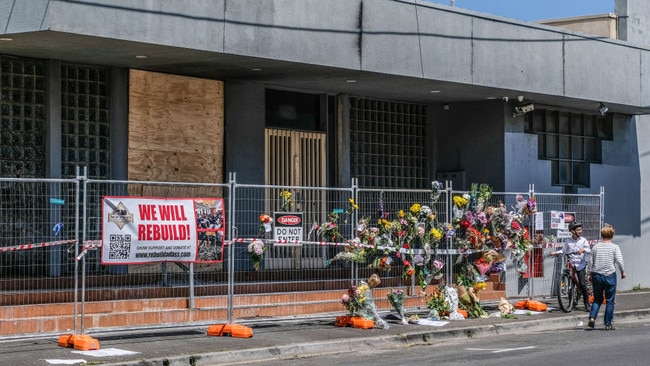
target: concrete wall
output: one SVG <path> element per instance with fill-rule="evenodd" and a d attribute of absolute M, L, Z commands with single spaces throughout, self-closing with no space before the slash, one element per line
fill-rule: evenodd
<path fill-rule="evenodd" d="M 264 134 L 265 122 L 265 87 L 260 84 L 235 82 L 225 82 L 225 89 L 225 158 L 225 173 L 237 172 L 237 182 L 245 182 L 249 184 L 264 184 L 265 180 Z"/>
<path fill-rule="evenodd" d="M 609 13 L 611 14 L 593 15 L 568 18 L 544 20 L 539 22 L 541 24 L 563 28 L 575 31 L 614 39 L 618 39 L 617 30 L 617 15 Z"/>
<path fill-rule="evenodd" d="M 628 126 L 630 130 L 628 134 L 630 140 L 636 140 L 634 147 L 638 150 L 627 156 L 621 157 L 621 160 L 629 159 L 631 165 L 638 161 L 638 175 L 633 173 L 632 177 L 639 177 L 639 194 L 625 192 L 626 186 L 621 187 L 617 184 L 612 184 L 612 188 L 605 191 L 605 196 L 619 192 L 617 197 L 625 197 L 621 202 L 630 202 L 630 200 L 637 200 L 638 204 L 625 207 L 624 203 L 619 204 L 620 209 L 616 213 L 620 218 L 606 216 L 604 220 L 629 220 L 632 225 L 638 225 L 640 233 L 636 231 L 628 232 L 618 230 L 614 242 L 618 243 L 621 247 L 626 266 L 628 277 L 618 282 L 619 290 L 629 290 L 638 285 L 642 287 L 650 287 L 650 273 L 647 269 L 650 262 L 650 248 L 647 244 L 650 237 L 650 164 L 650 116 L 636 116 L 631 119 Z M 632 44 L 636 44 L 647 47 L 650 30 L 650 2 L 646 0 L 616 0 L 616 11 L 619 16 L 619 38 L 627 41 Z M 645 52 L 642 58 L 643 66 L 641 72 L 646 76 L 650 71 L 650 65 L 646 66 L 649 61 Z M 629 179 L 630 175 L 623 176 L 615 172 L 611 175 L 612 181 L 626 184 L 620 181 Z M 648 90 L 642 90 L 643 95 L 648 95 Z M 625 173 L 630 173 L 631 168 L 627 168 Z M 636 216 L 638 212 L 639 218 L 637 222 Z"/>
<path fill-rule="evenodd" d="M 562 193 L 562 187 L 552 186 L 551 170 L 551 162 L 546 160 L 538 160 L 538 136 L 535 134 L 524 133 L 524 116 L 513 117 L 512 113 L 505 113 L 504 118 L 505 131 L 504 140 L 505 182 L 504 191 L 509 192 L 527 192 L 530 184 L 534 184 L 534 190 L 537 192 L 554 193 Z"/>
<path fill-rule="evenodd" d="M 484 102 L 476 104 L 451 104 L 448 110 L 443 108 L 433 109 L 428 119 L 437 136 L 437 147 L 436 151 L 437 161 L 437 171 L 464 171 L 466 175 L 465 186 L 461 187 L 454 186 L 453 189 L 469 189 L 472 182 L 490 184 L 495 191 L 502 192 L 504 188 L 505 163 L 504 158 L 504 128 L 503 119 L 505 106 L 501 100 Z"/>
<path fill-rule="evenodd" d="M 87 0 L 83 2 L 35 2 L 33 7 L 24 6 L 26 2 L 0 2 L 0 14 L 10 14 L 0 26 L 7 33 L 46 30 L 128 41 L 149 43 L 228 54 L 249 56 L 339 68 L 479 85 L 552 95 L 638 106 L 650 106 L 650 97 L 642 93 L 640 86 L 648 83 L 648 74 L 640 73 L 647 52 L 615 40 L 606 40 L 556 28 L 478 13 L 418 0 L 403 1 L 383 0 L 321 0 L 173 1 Z M 646 6 L 635 0 L 633 5 L 639 8 Z M 621 84 L 621 79 L 635 85 Z"/>

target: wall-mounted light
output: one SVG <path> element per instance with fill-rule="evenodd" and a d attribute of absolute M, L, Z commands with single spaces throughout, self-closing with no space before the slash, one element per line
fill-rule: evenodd
<path fill-rule="evenodd" d="M 514 108 L 513 117 L 515 117 L 523 115 L 534 110 L 534 105 L 532 104 L 528 104 L 520 106 L 515 106 Z"/>
<path fill-rule="evenodd" d="M 599 107 L 598 109 L 602 116 L 604 116 L 607 111 L 608 111 L 608 107 L 603 103 L 601 102 Z"/>

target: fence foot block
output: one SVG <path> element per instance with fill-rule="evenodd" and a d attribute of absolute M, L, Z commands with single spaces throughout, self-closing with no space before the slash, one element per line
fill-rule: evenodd
<path fill-rule="evenodd" d="M 249 338 L 253 336 L 253 332 L 252 328 L 241 325 L 235 324 L 218 324 L 209 326 L 207 333 L 210 336 L 229 336 L 237 338 Z"/>
<path fill-rule="evenodd" d="M 72 348 L 85 351 L 90 350 L 96 350 L 100 349 L 99 341 L 91 336 L 82 334 L 65 334 L 60 336 L 58 340 L 57 345 L 61 347 Z"/>

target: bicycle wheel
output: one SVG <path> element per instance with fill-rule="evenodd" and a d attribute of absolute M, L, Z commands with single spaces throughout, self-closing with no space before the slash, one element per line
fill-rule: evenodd
<path fill-rule="evenodd" d="M 563 272 L 560 279 L 557 283 L 557 288 L 558 302 L 559 306 L 562 311 L 567 313 L 572 311 L 576 307 L 575 300 L 575 294 L 576 290 L 573 282 L 569 273 Z"/>

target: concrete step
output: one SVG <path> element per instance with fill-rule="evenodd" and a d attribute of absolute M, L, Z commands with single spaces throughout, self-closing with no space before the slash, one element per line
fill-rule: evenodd
<path fill-rule="evenodd" d="M 228 318 L 228 297 L 224 295 L 196 297 L 194 306 L 191 310 L 188 298 L 173 298 L 86 302 L 84 310 L 79 303 L 77 322 L 77 330 L 81 330 L 81 315 L 83 310 L 84 331 L 101 328 L 115 328 L 145 326 L 172 325 L 187 323 L 225 322 Z M 324 313 L 347 312 L 339 300 L 345 291 L 299 292 L 240 295 L 233 296 L 233 319 L 295 316 Z M 71 333 L 74 329 L 74 303 L 57 303 L 53 304 L 11 306 L 0 307 L 0 335 L 36 334 L 41 333 Z M 408 287 L 404 303 L 406 308 L 423 310 L 427 308 L 425 296 L 421 292 L 411 295 Z M 379 311 L 390 311 L 392 307 L 386 297 L 391 288 L 377 288 L 372 291 L 375 302 Z M 479 294 L 481 301 L 498 300 L 505 295 L 505 291 L 492 290 L 490 286 Z"/>

